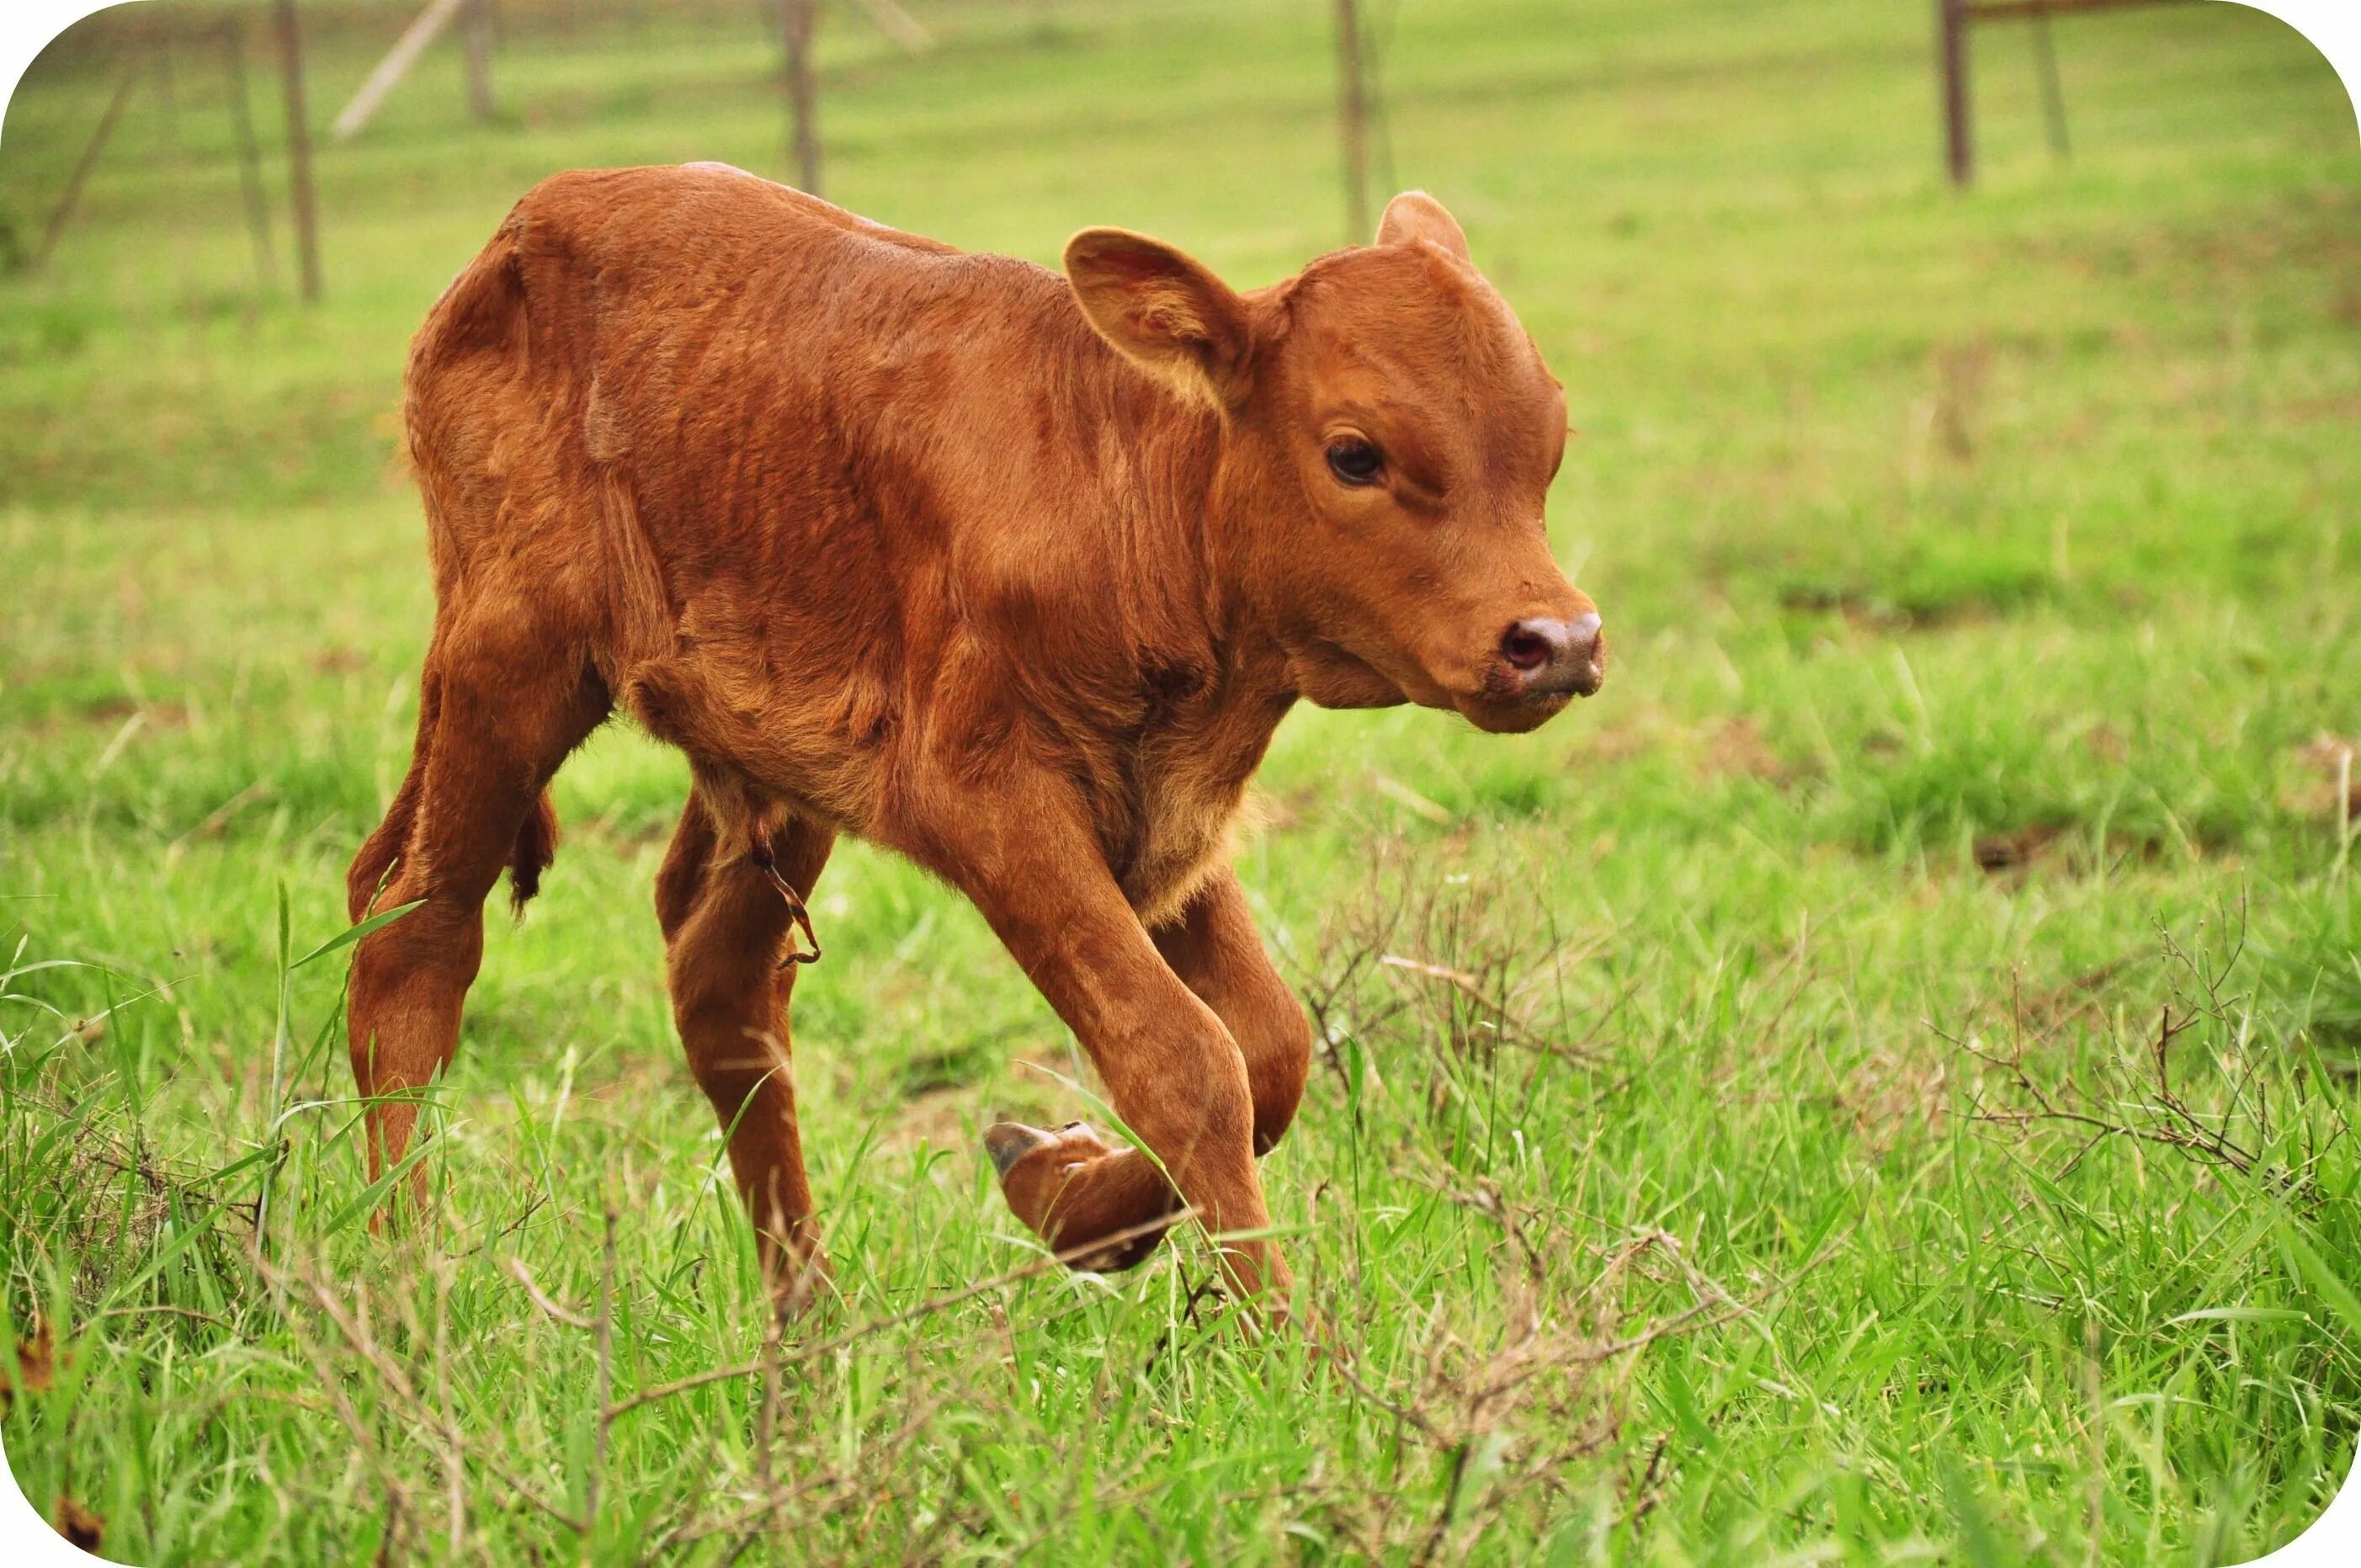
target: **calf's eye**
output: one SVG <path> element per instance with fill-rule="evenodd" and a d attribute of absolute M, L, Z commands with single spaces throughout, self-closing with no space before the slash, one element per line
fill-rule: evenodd
<path fill-rule="evenodd" d="M 1356 438 L 1345 438 L 1331 443 L 1326 449 L 1326 460 L 1331 472 L 1339 482 L 1348 486 L 1358 487 L 1372 485 L 1379 478 L 1383 465 L 1382 454 L 1368 442 Z"/>

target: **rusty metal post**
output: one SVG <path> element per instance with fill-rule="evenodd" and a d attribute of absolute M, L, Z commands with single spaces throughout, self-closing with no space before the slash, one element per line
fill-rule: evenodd
<path fill-rule="evenodd" d="M 1367 174 L 1367 87 L 1357 0 L 1335 0 L 1339 79 L 1339 112 L 1348 244 L 1367 244 L 1372 236 L 1368 214 Z"/>
<path fill-rule="evenodd" d="M 288 126 L 291 195 L 299 257 L 302 295 L 306 302 L 316 302 L 323 292 L 317 240 L 315 196 L 312 177 L 311 152 L 304 93 L 301 38 L 294 0 L 274 0 L 274 21 L 280 56 Z"/>
<path fill-rule="evenodd" d="M 780 19 L 784 43 L 785 83 L 791 114 L 791 148 L 800 188 L 810 194 L 820 195 L 820 149 L 817 122 L 817 90 L 812 60 L 812 50 L 818 16 L 818 0 L 780 0 Z"/>
<path fill-rule="evenodd" d="M 1973 147 L 1969 82 L 1968 17 L 1965 0 L 1937 0 L 1939 38 L 1938 50 L 1949 172 L 1953 185 L 1964 188 L 1973 180 Z"/>

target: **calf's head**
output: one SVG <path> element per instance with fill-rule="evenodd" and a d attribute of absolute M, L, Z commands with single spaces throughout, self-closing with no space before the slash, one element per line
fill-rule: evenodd
<path fill-rule="evenodd" d="M 1298 690 L 1323 707 L 1370 707 L 1410 701 L 1456 710 L 1488 731 L 1530 730 L 1601 683 L 1605 651 L 1597 606 L 1570 584 L 1549 553 L 1543 506 L 1567 437 L 1565 394 L 1510 309 L 1472 265 L 1461 228 L 1432 197 L 1411 192 L 1390 203 L 1374 245 L 1332 253 L 1275 287 L 1239 294 L 1170 246 L 1118 229 L 1083 230 L 1066 247 L 1066 272 L 1086 316 L 1118 351 L 1222 412 L 1224 453 L 1217 503 L 1239 533 L 1224 554 L 1245 579 L 1237 587 L 1286 652 Z"/>

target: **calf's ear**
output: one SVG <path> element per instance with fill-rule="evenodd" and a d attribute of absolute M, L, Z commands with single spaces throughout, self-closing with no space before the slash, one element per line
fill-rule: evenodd
<path fill-rule="evenodd" d="M 1091 325 L 1119 352 L 1195 396 L 1208 396 L 1225 408 L 1243 400 L 1250 386 L 1251 330 L 1245 303 L 1238 295 L 1195 260 L 1165 243 L 1119 228 L 1093 228 L 1076 233 L 1064 248 L 1064 269 L 1076 298 Z"/>
<path fill-rule="evenodd" d="M 1380 224 L 1376 243 L 1381 246 L 1426 241 L 1464 261 L 1470 259 L 1466 239 L 1458 224 L 1441 203 L 1422 191 L 1410 191 L 1398 195 L 1389 203 Z"/>

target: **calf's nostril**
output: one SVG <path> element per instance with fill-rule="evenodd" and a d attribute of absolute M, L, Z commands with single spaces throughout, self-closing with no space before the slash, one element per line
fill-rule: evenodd
<path fill-rule="evenodd" d="M 1555 651 L 1554 640 L 1528 623 L 1513 628 L 1503 640 L 1501 651 L 1504 660 L 1516 670 L 1528 673 L 1538 670 L 1549 663 Z"/>

